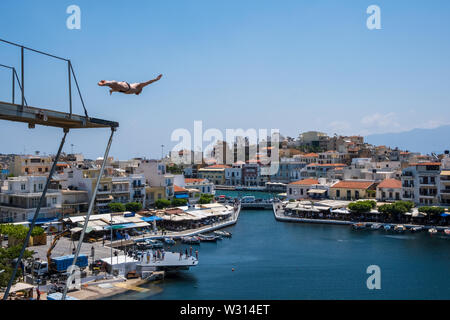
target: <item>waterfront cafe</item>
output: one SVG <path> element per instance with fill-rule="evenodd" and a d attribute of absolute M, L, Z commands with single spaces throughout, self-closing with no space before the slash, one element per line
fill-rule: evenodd
<path fill-rule="evenodd" d="M 213 204 L 207 204 L 191 206 L 186 206 L 164 210 L 164 213 L 159 215 L 162 220 L 160 224 L 164 229 L 172 231 L 180 231 L 197 228 L 216 223 L 228 218 L 232 213 L 234 209 L 230 206 L 226 206 L 215 203 Z"/>
<path fill-rule="evenodd" d="M 327 219 L 344 220 L 348 219 L 349 215 L 349 211 L 345 209 L 348 204 L 347 201 L 324 200 L 316 202 L 308 201 L 299 201 L 289 202 L 284 205 L 285 215 L 290 216 L 302 218 L 315 219 Z"/>
<path fill-rule="evenodd" d="M 126 213 L 112 214 L 99 214 L 90 216 L 86 230 L 87 235 L 86 240 L 93 240 L 98 241 L 102 239 L 104 234 L 105 235 L 109 236 L 112 228 L 113 231 L 113 237 L 116 239 L 125 239 L 131 236 L 140 234 L 143 231 L 150 231 L 152 221 L 149 220 L 149 217 L 144 217 L 140 215 L 124 212 Z M 72 216 L 63 220 L 66 229 L 70 229 L 73 238 L 77 240 L 85 223 L 85 216 Z M 154 220 L 161 220 L 158 218 Z"/>

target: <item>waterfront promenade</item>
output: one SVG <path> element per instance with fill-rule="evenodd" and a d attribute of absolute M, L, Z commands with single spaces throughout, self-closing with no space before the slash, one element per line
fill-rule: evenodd
<path fill-rule="evenodd" d="M 321 224 L 344 225 L 352 225 L 355 223 L 372 224 L 377 223 L 390 225 L 394 227 L 398 225 L 402 225 L 409 229 L 416 227 L 422 227 L 427 230 L 433 228 L 439 231 L 443 231 L 449 227 L 440 226 L 422 225 L 416 224 L 394 223 L 383 223 L 379 222 L 359 221 L 340 220 L 328 219 L 318 219 L 295 217 L 286 216 L 283 208 L 281 203 L 273 203 L 273 210 L 274 216 L 277 221 L 284 222 L 310 223 Z"/>
<path fill-rule="evenodd" d="M 117 247 L 130 245 L 134 243 L 134 240 L 143 239 L 158 240 L 167 237 L 172 238 L 176 238 L 188 236 L 194 236 L 203 233 L 211 232 L 217 230 L 231 226 L 237 223 L 241 210 L 241 205 L 239 205 L 228 218 L 219 222 L 209 225 L 194 229 L 190 229 L 181 231 L 166 231 L 163 235 L 163 231 L 159 231 L 154 233 L 149 233 L 138 236 L 131 237 L 131 240 L 117 240 L 112 242 L 112 247 Z"/>

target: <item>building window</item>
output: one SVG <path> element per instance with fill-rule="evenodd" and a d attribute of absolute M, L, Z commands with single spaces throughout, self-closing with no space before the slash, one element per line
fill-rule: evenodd
<path fill-rule="evenodd" d="M 26 185 L 25 184 L 21 184 L 21 189 L 23 192 L 26 188 Z"/>

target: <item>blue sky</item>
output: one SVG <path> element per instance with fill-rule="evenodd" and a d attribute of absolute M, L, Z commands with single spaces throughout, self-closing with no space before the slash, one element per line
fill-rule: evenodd
<path fill-rule="evenodd" d="M 377 0 L 317 1 L 295 0 L 197 1 L 109 1 L 0 1 L 0 37 L 71 59 L 90 115 L 120 122 L 120 127 L 111 151 L 112 156 L 123 159 L 139 156 L 154 158 L 160 156 L 162 143 L 171 147 L 170 135 L 177 127 L 192 130 L 194 120 L 202 120 L 204 129 L 249 128 L 279 129 L 283 135 L 296 136 L 305 130 L 318 130 L 333 134 L 366 134 L 404 131 L 414 128 L 429 128 L 450 123 L 450 58 L 450 1 L 381 1 Z M 26 95 L 30 105 L 68 110 L 66 65 L 28 53 L 26 60 Z M 0 153 L 55 152 L 62 133 L 60 129 L 39 127 L 30 131 L 25 125 L 0 121 Z M 107 130 L 71 131 L 64 151 L 82 152 L 92 158 L 102 155 L 108 134 Z M 149 87 L 139 96 L 115 94 L 109 96 L 108 90 L 95 84 L 102 79 L 134 82 L 148 80 L 160 73 L 164 74 L 163 80 Z M 366 25 L 366 8 L 373 3 L 381 8 L 381 30 L 367 30 Z M 66 7 L 76 3 L 81 9 L 81 30 L 66 29 Z M 0 63 L 19 66 L 18 51 L 0 44 Z M 0 100 L 10 100 L 9 73 L 0 69 Z M 82 113 L 80 105 L 76 100 L 75 112 Z"/>

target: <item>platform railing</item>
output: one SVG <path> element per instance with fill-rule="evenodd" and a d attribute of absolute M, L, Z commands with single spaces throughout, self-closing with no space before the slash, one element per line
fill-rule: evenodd
<path fill-rule="evenodd" d="M 15 68 L 10 66 L 0 65 L 0 66 L 12 69 L 13 77 L 12 86 L 13 98 L 12 100 L 14 105 L 15 95 L 15 84 L 14 77 L 16 77 L 18 82 L 21 93 L 21 102 L 20 106 L 23 111 L 23 107 L 28 105 L 25 98 L 25 70 L 24 66 L 25 58 L 25 52 L 29 51 L 63 61 L 67 63 L 68 85 L 69 111 L 70 116 L 72 116 L 72 77 L 73 77 L 82 106 L 83 107 L 85 116 L 88 118 L 88 115 L 81 92 L 71 61 L 68 59 L 64 58 L 31 48 L 18 44 L 2 39 L 0 39 L 0 42 L 13 46 L 20 48 L 21 64 L 21 72 L 20 81 L 17 73 Z"/>
<path fill-rule="evenodd" d="M 8 69 L 10 69 L 12 74 L 12 100 L 11 98 L 12 104 L 15 104 L 15 82 L 17 81 L 18 84 L 21 91 L 22 91 L 22 86 L 19 79 L 15 68 L 14 67 L 1 64 L 0 63 L 0 67 Z M 27 106 L 28 105 L 25 97 L 23 97 L 25 105 Z"/>

